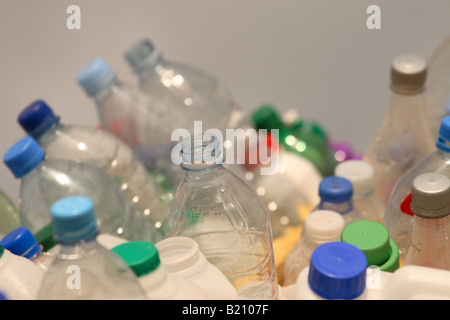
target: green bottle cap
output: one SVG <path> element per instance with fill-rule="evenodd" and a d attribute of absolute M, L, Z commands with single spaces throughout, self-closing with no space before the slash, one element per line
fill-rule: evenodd
<path fill-rule="evenodd" d="M 368 261 L 369 266 L 374 265 L 379 266 L 383 265 L 387 261 L 388 261 L 391 254 L 390 239 L 388 230 L 381 224 L 377 222 L 368 220 L 360 220 L 348 224 L 343 230 L 341 234 L 341 241 L 354 245 L 363 251 Z"/>
<path fill-rule="evenodd" d="M 152 272 L 157 269 L 160 264 L 159 254 L 156 248 L 152 243 L 144 241 L 129 241 L 131 242 L 124 243 L 114 247 L 111 251 L 117 254 L 133 271 L 136 275 L 138 277 L 148 274 Z"/>
<path fill-rule="evenodd" d="M 271 105 L 267 104 L 261 106 L 256 110 L 252 113 L 252 119 L 255 124 L 256 129 L 265 129 L 269 130 L 274 129 L 280 129 L 284 127 L 284 125 L 275 107 Z"/>
<path fill-rule="evenodd" d="M 0 245 L 0 256 L 1 258 L 4 252 L 4 250 L 3 246 Z"/>
<path fill-rule="evenodd" d="M 57 243 L 54 238 L 54 236 L 53 227 L 51 223 L 46 226 L 37 232 L 34 236 L 36 238 L 37 242 L 43 246 L 43 250 L 44 252 L 48 251 L 54 247 Z"/>

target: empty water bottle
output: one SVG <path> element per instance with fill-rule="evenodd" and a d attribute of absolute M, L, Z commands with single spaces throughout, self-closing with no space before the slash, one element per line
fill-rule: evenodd
<path fill-rule="evenodd" d="M 213 76 L 191 66 L 165 59 L 159 50 L 148 39 L 144 39 L 125 52 L 125 57 L 133 70 L 139 78 L 140 88 L 149 94 L 153 99 L 157 100 L 185 119 L 188 125 L 186 128 L 192 133 L 194 121 L 202 121 L 203 130 L 215 128 L 224 132 L 229 128 L 234 128 L 236 123 L 244 113 L 225 86 Z"/>
<path fill-rule="evenodd" d="M 60 248 L 48 270 L 45 274 L 37 298 L 39 300 L 141 300 L 146 299 L 145 292 L 131 269 L 115 254 L 100 245 L 96 240 L 98 232 L 96 215 L 93 202 L 87 197 L 79 196 L 73 196 L 60 199 L 51 206 L 52 225 Z"/>
<path fill-rule="evenodd" d="M 411 190 L 413 181 L 418 175 L 429 172 L 434 172 L 442 174 L 450 178 L 450 116 L 442 118 L 439 134 L 434 151 L 408 171 L 398 180 L 392 192 L 387 205 L 383 221 L 400 250 L 400 264 L 402 264 L 410 245 L 413 221 L 413 214 L 410 208 L 411 198 Z"/>
<path fill-rule="evenodd" d="M 20 204 L 19 211 L 22 225 L 31 231 L 38 239 L 39 243 L 45 240 L 38 237 L 42 236 L 51 241 L 52 232 L 51 227 L 50 207 L 58 199 L 71 195 L 82 195 L 90 197 L 95 205 L 101 232 L 116 235 L 128 239 L 146 239 L 150 241 L 159 241 L 163 235 L 138 212 L 124 196 L 113 179 L 102 169 L 73 161 L 60 159 L 47 159 L 43 150 L 32 137 L 27 136 L 16 143 L 5 153 L 3 160 L 17 179 L 20 179 Z"/>
<path fill-rule="evenodd" d="M 173 112 L 168 111 L 169 108 L 145 94 L 136 87 L 122 82 L 104 59 L 98 58 L 92 61 L 79 72 L 77 79 L 80 85 L 95 102 L 99 116 L 100 123 L 103 129 L 108 131 L 128 144 L 134 151 L 150 172 L 155 175 L 155 178 L 167 192 L 173 193 L 176 186 L 182 178 L 182 170 L 171 163 L 171 151 L 176 142 L 171 141 L 172 132 L 176 128 L 183 128 L 184 120 L 178 115 Z"/>
<path fill-rule="evenodd" d="M 18 206 L 6 193 L 0 190 L 0 239 L 5 235 L 11 231 L 21 226 L 20 215 L 19 216 Z"/>
<path fill-rule="evenodd" d="M 277 273 L 274 261 L 274 257 L 270 219 L 264 206 L 249 186 L 243 181 L 223 167 L 223 157 L 221 143 L 216 136 L 205 133 L 204 137 L 186 137 L 181 146 L 181 165 L 185 172 L 185 177 L 179 186 L 167 221 L 166 238 L 176 236 L 183 236 L 193 238 L 198 244 L 200 249 L 211 263 L 224 273 L 234 286 L 242 299 L 278 299 Z"/>
<path fill-rule="evenodd" d="M 353 185 L 347 178 L 336 176 L 328 176 L 321 181 L 319 187 L 319 191 L 320 203 L 312 210 L 329 210 L 337 212 L 343 216 L 346 225 L 354 221 L 363 220 L 364 218 L 361 212 L 355 207 L 353 197 Z"/>
<path fill-rule="evenodd" d="M 202 288 L 192 281 L 168 272 L 165 266 L 161 263 L 157 249 L 151 242 L 135 241 L 131 241 L 114 247 L 111 251 L 116 254 L 133 270 L 146 293 L 148 299 L 153 300 L 206 300 L 210 299 L 209 295 Z"/>
<path fill-rule="evenodd" d="M 413 181 L 412 188 L 412 196 L 411 209 L 414 214 L 411 238 L 411 244 L 404 261 L 404 265 L 415 265 L 446 270 L 450 270 L 450 179 L 446 176 L 438 173 L 431 172 L 418 175 Z"/>
<path fill-rule="evenodd" d="M 393 60 L 391 71 L 391 103 L 381 126 L 370 143 L 364 155 L 364 160 L 371 164 L 375 171 L 375 194 L 385 206 L 397 181 L 412 167 L 434 151 L 432 135 L 425 115 L 424 98 L 424 86 L 426 78 L 427 68 L 426 62 L 423 58 L 413 55 L 399 55 Z"/>
<path fill-rule="evenodd" d="M 38 243 L 38 242 L 34 236 L 27 228 L 23 227 L 19 227 L 6 235 L 0 242 L 1 245 L 15 255 L 24 257 L 32 261 L 44 271 L 47 271 L 49 266 L 52 262 L 55 255 L 49 251 L 50 252 L 44 252 L 44 246 Z"/>
<path fill-rule="evenodd" d="M 26 132 L 35 139 L 44 150 L 48 158 L 66 159 L 88 164 L 102 169 L 109 173 L 116 181 L 125 195 L 136 208 L 158 228 L 162 228 L 169 211 L 171 200 L 171 193 L 163 192 L 161 186 L 157 183 L 134 153 L 130 147 L 121 140 L 106 131 L 86 126 L 62 124 L 60 119 L 44 101 L 37 100 L 25 108 L 18 117 L 18 121 Z"/>

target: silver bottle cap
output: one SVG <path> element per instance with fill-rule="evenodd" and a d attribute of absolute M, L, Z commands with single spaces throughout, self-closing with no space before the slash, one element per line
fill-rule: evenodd
<path fill-rule="evenodd" d="M 413 181 L 412 188 L 412 198 L 411 209 L 415 215 L 423 218 L 434 219 L 442 218 L 450 214 L 450 180 L 447 176 L 437 173 L 429 172 L 418 175 Z"/>
<path fill-rule="evenodd" d="M 424 88 L 427 72 L 427 63 L 425 59 L 420 56 L 411 54 L 397 55 L 393 60 L 391 68 L 391 73 L 392 89 L 403 94 L 415 94 L 421 92 Z"/>

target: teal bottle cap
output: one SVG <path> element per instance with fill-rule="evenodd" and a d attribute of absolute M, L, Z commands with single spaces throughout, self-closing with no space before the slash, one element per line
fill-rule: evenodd
<path fill-rule="evenodd" d="M 156 248 L 152 243 L 144 241 L 129 241 L 131 242 L 124 243 L 117 246 L 111 250 L 115 253 L 133 270 L 137 277 L 143 276 L 152 272 L 158 268 L 160 264 L 159 254 Z"/>

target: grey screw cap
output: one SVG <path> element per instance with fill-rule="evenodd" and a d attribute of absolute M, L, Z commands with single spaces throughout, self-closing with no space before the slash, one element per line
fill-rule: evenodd
<path fill-rule="evenodd" d="M 437 173 L 429 172 L 418 175 L 413 181 L 412 188 L 412 198 L 411 209 L 415 215 L 423 218 L 434 219 L 442 218 L 450 214 L 450 180 L 447 176 Z"/>
<path fill-rule="evenodd" d="M 420 56 L 411 54 L 405 54 L 394 57 L 391 68 L 391 78 L 393 90 L 403 94 L 415 94 L 421 92 L 424 88 L 427 72 L 427 63 L 425 59 Z"/>

